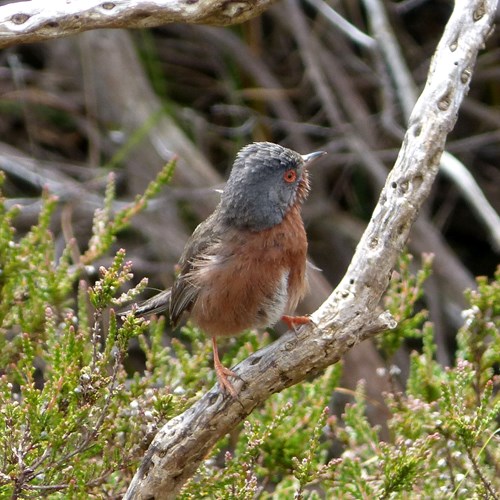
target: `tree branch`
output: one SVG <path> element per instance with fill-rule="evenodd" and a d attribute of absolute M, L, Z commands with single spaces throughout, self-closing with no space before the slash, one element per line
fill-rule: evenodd
<path fill-rule="evenodd" d="M 383 55 L 394 81 L 394 85 L 405 119 L 409 118 L 412 108 L 417 99 L 417 87 L 405 62 L 401 51 L 388 20 L 381 0 L 364 0 L 370 22 Z M 491 242 L 496 252 L 500 251 L 500 218 L 487 199 L 467 167 L 454 156 L 445 151 L 441 159 L 441 170 L 457 187 L 489 232 Z"/>
<path fill-rule="evenodd" d="M 229 25 L 242 22 L 258 15 L 272 4 L 274 0 L 123 0 L 116 1 L 95 0 L 33 0 L 16 3 L 12 3 L 0 7 L 0 49 L 16 44 L 35 42 L 71 35 L 89 30 L 107 28 L 140 28 L 153 27 L 175 22 L 192 24 Z"/>
<path fill-rule="evenodd" d="M 467 91 L 477 55 L 492 27 L 497 0 L 458 0 L 439 44 L 430 68 L 427 83 L 413 111 L 398 159 L 388 178 L 370 222 L 358 246 L 346 275 L 330 297 L 312 316 L 315 327 L 305 327 L 298 333 L 289 332 L 271 345 L 255 353 L 234 368 L 241 380 L 234 382 L 240 397 L 239 402 L 222 394 L 216 386 L 189 409 L 166 424 L 155 437 L 130 485 L 125 499 L 172 499 L 188 478 L 194 473 L 213 445 L 271 395 L 318 373 L 341 358 L 351 347 L 381 331 L 395 325 L 389 314 L 377 312 L 380 300 L 387 287 L 391 271 L 422 205 L 427 197 L 438 170 L 447 135 L 454 126 L 459 107 Z"/>

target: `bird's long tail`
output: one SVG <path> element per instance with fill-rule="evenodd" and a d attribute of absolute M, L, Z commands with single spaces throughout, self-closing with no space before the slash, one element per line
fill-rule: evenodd
<path fill-rule="evenodd" d="M 171 290 L 168 289 L 142 302 L 140 302 L 129 307 L 118 314 L 122 317 L 132 311 L 136 317 L 143 317 L 168 311 L 170 307 L 170 302 Z"/>

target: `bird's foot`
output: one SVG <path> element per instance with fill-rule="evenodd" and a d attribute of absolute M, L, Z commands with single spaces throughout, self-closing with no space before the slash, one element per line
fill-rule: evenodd
<path fill-rule="evenodd" d="M 238 377 L 236 373 L 220 364 L 214 366 L 218 382 L 220 386 L 223 391 L 227 391 L 233 398 L 238 399 L 237 393 L 234 387 L 227 377 Z"/>
<path fill-rule="evenodd" d="M 299 325 L 302 325 L 311 323 L 313 321 L 307 316 L 293 316 L 283 315 L 280 319 L 287 325 L 288 329 L 294 330 L 295 332 L 297 331 L 296 327 Z"/>

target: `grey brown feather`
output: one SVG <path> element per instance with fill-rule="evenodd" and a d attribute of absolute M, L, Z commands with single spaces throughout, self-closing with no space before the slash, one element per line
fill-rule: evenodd
<path fill-rule="evenodd" d="M 199 295 L 195 274 L 205 267 L 218 266 L 234 256 L 225 254 L 221 244 L 235 228 L 253 233 L 265 230 L 281 223 L 290 207 L 307 196 L 309 188 L 305 164 L 325 153 L 319 152 L 304 156 L 276 144 L 262 142 L 248 145 L 238 153 L 220 202 L 213 213 L 197 227 L 187 242 L 178 264 L 179 274 L 171 289 L 164 291 L 134 307 L 135 316 L 146 316 L 166 311 L 174 327 L 179 321 L 183 313 L 191 311 Z M 268 298 L 269 303 L 263 305 L 268 312 L 260 318 L 266 325 L 277 321 L 286 301 L 286 287 L 288 275 L 284 275 L 278 286 L 275 296 Z M 297 181 L 289 184 L 282 182 L 283 173 L 290 168 L 295 168 L 297 172 Z"/>

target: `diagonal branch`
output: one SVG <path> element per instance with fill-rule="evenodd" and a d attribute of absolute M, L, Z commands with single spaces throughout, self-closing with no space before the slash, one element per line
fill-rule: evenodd
<path fill-rule="evenodd" d="M 382 4 L 381 0 L 364 0 L 375 37 L 378 41 L 386 63 L 393 77 L 395 89 L 398 95 L 403 114 L 407 119 L 410 115 L 412 108 L 417 98 L 417 89 L 402 55 L 398 44 L 392 31 Z M 500 218 L 487 199 L 467 167 L 451 154 L 445 151 L 441 159 L 441 171 L 454 183 L 488 230 L 493 247 L 496 251 L 500 251 Z"/>
<path fill-rule="evenodd" d="M 340 359 L 351 347 L 381 331 L 395 325 L 388 314 L 378 311 L 379 302 L 388 284 L 391 271 L 422 205 L 426 199 L 437 173 L 446 138 L 455 123 L 459 107 L 467 91 L 477 55 L 492 27 L 497 0 L 456 0 L 455 8 L 436 51 L 429 72 L 427 83 L 413 111 L 398 159 L 388 178 L 370 222 L 359 244 L 345 277 L 329 298 L 311 317 L 317 327 L 305 327 L 297 334 L 289 332 L 274 343 L 250 356 L 234 369 L 241 378 L 235 384 L 240 396 L 240 401 L 222 395 L 216 386 L 184 413 L 171 420 L 158 432 L 128 490 L 125 499 L 173 499 L 188 478 L 192 476 L 213 445 L 270 396 L 319 372 Z"/>
<path fill-rule="evenodd" d="M 240 23 L 258 15 L 272 4 L 274 0 L 150 0 L 119 0 L 115 1 L 97 0 L 31 0 L 0 6 L 0 49 L 16 44 L 35 42 L 71 35 L 89 30 L 107 28 L 139 28 L 154 27 L 175 22 L 194 24 L 225 25 Z"/>

